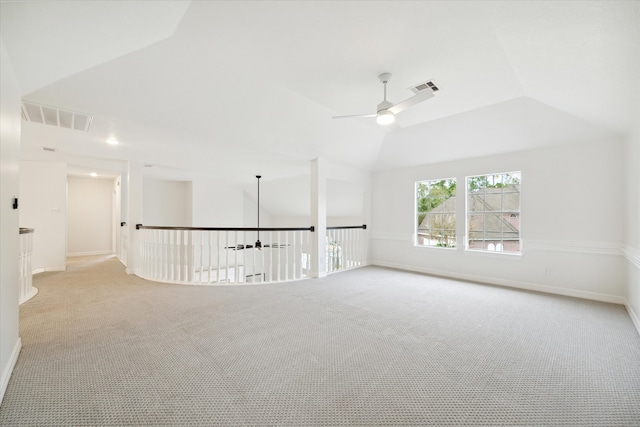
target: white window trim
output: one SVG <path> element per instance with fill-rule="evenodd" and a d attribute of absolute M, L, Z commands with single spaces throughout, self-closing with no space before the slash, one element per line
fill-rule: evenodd
<path fill-rule="evenodd" d="M 524 245 L 521 220 L 522 216 L 522 200 L 520 200 L 520 210 L 518 214 L 520 218 L 519 237 L 519 252 L 503 252 L 475 249 L 469 248 L 469 205 L 468 207 L 469 197 L 468 178 L 493 175 L 519 174 L 520 178 L 520 192 L 522 195 L 522 171 L 512 171 L 510 172 L 486 173 L 485 174 L 467 175 L 464 179 L 464 187 L 465 197 L 464 201 L 465 211 L 465 221 L 464 226 L 465 230 L 464 243 L 464 249 L 465 253 L 477 255 L 485 255 L 491 257 L 521 258 L 524 252 Z"/>
<path fill-rule="evenodd" d="M 428 249 L 443 250 L 455 252 L 459 249 L 458 227 L 456 226 L 456 247 L 449 247 L 425 245 L 419 244 L 417 236 L 418 223 L 417 218 L 417 194 L 418 184 L 421 183 L 430 181 L 453 180 L 456 182 L 456 198 L 458 195 L 458 187 L 459 181 L 457 176 L 446 178 L 428 178 L 414 181 L 413 199 L 414 197 L 413 218 L 414 223 L 412 243 L 414 248 L 423 249 Z M 458 223 L 458 207 L 456 206 L 454 213 L 456 217 L 456 224 Z M 465 181 L 465 187 L 466 185 L 466 179 Z"/>

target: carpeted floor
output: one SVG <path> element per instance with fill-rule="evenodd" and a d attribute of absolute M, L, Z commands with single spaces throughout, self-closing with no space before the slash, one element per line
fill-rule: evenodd
<path fill-rule="evenodd" d="M 40 293 L 20 308 L 20 333 L 24 345 L 0 409 L 0 425 L 9 426 L 453 426 L 640 426 L 640 339 L 623 306 L 448 280 L 371 266 L 315 280 L 282 284 L 206 287 L 159 284 L 127 275 L 116 258 L 97 257 L 72 259 L 67 272 L 38 274 L 33 280 Z"/>

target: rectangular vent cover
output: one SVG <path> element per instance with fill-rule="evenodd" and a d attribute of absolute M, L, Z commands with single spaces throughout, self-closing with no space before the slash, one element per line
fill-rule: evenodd
<path fill-rule="evenodd" d="M 22 118 L 26 121 L 55 126 L 70 129 L 88 132 L 90 126 L 94 116 L 88 114 L 68 111 L 57 108 L 37 104 L 30 102 L 22 102 Z"/>
<path fill-rule="evenodd" d="M 429 89 L 435 92 L 439 91 L 439 89 L 433 80 L 429 80 L 422 83 L 413 86 L 409 88 L 413 93 L 417 94 L 425 90 Z"/>

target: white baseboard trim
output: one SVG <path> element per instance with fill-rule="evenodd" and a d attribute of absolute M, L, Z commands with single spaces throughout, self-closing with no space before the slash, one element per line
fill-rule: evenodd
<path fill-rule="evenodd" d="M 95 251 L 81 252 L 67 253 L 66 257 L 90 256 L 97 255 L 105 255 L 114 254 L 114 251 L 110 250 L 106 250 L 108 251 Z"/>
<path fill-rule="evenodd" d="M 24 298 L 20 299 L 19 304 L 20 305 L 28 301 L 32 298 L 39 292 L 38 288 L 32 286 L 31 290 L 28 295 L 24 296 Z"/>
<path fill-rule="evenodd" d="M 64 266 L 53 267 L 41 268 L 37 268 L 32 271 L 33 275 L 45 272 L 49 272 L 54 271 L 52 272 L 66 271 L 66 265 Z"/>
<path fill-rule="evenodd" d="M 639 335 L 640 335 L 640 318 L 637 313 L 633 310 L 632 306 L 627 301 L 625 304 L 628 313 Z"/>
<path fill-rule="evenodd" d="M 22 347 L 21 340 L 19 336 L 15 344 L 9 360 L 7 364 L 4 368 L 0 380 L 0 405 L 2 401 L 10 378 L 18 358 L 20 352 Z"/>
<path fill-rule="evenodd" d="M 580 298 L 618 304 L 625 305 L 626 301 L 625 297 L 578 290 L 566 288 L 562 288 L 525 282 L 482 276 L 468 274 L 454 273 L 447 271 L 386 262 L 374 260 L 369 262 L 370 265 L 375 265 L 403 270 L 429 274 L 431 275 L 468 281 L 534 291 Z"/>

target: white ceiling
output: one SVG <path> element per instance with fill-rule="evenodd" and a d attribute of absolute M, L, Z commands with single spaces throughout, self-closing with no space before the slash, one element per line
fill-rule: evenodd
<path fill-rule="evenodd" d="M 112 163 L 133 160 L 155 165 L 156 170 L 181 179 L 198 172 L 250 184 L 258 172 L 268 180 L 305 175 L 309 160 L 319 156 L 344 165 L 371 170 L 448 160 L 585 140 L 594 136 L 610 138 L 626 135 L 637 121 L 640 102 L 640 1 L 510 1 L 444 2 L 420 1 L 251 2 L 235 1 L 1 2 L 1 33 L 27 100 L 96 115 L 89 134 L 30 123 L 23 128 L 23 158 L 73 158 L 76 165 L 83 159 L 107 159 Z M 406 88 L 431 78 L 442 88 L 435 97 L 399 115 L 400 130 L 386 131 L 367 119 L 331 120 L 332 115 L 373 113 L 383 94 L 377 76 L 382 72 L 392 72 L 388 98 L 397 103 L 413 94 Z M 103 143 L 111 135 L 122 142 L 116 148 Z M 55 146 L 59 153 L 42 153 L 42 145 Z"/>

